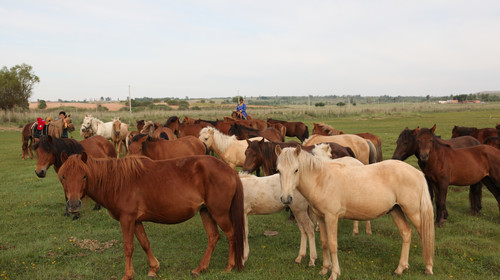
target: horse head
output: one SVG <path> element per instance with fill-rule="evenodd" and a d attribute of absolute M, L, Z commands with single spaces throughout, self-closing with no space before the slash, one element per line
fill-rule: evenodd
<path fill-rule="evenodd" d="M 80 131 L 81 131 L 81 134 L 85 133 L 87 131 L 92 128 L 92 123 L 93 117 L 90 115 L 86 115 L 83 120 L 82 123 Z"/>
<path fill-rule="evenodd" d="M 61 160 L 63 164 L 59 170 L 58 177 L 63 186 L 67 202 L 66 206 L 69 213 L 78 213 L 82 204 L 81 199 L 85 194 L 90 170 L 86 164 L 87 162 L 87 155 L 84 151 L 81 155 L 76 154 L 69 156 L 64 152 L 61 155 Z"/>
<path fill-rule="evenodd" d="M 436 128 L 435 124 L 431 129 L 425 128 L 419 129 L 416 139 L 418 147 L 419 159 L 424 162 L 427 162 L 430 154 L 433 149 L 436 136 L 434 134 Z"/>
<path fill-rule="evenodd" d="M 35 143 L 34 147 L 33 147 L 37 156 L 37 163 L 35 171 L 36 175 L 40 178 L 46 178 L 47 170 L 51 165 L 55 163 L 55 157 L 53 152 L 51 148 L 53 142 L 53 138 L 50 136 L 43 136 Z"/>
<path fill-rule="evenodd" d="M 120 133 L 121 122 L 119 117 L 115 117 L 113 120 L 113 130 L 115 135 L 118 136 Z"/>
<path fill-rule="evenodd" d="M 200 134 L 199 139 L 210 149 L 211 149 L 213 145 L 213 141 L 215 129 L 212 127 L 204 127 L 200 132 Z"/>
<path fill-rule="evenodd" d="M 260 141 L 252 141 L 246 140 L 248 145 L 247 149 L 245 151 L 245 161 L 243 165 L 242 170 L 243 171 L 251 173 L 257 170 L 262 164 L 262 153 L 259 144 Z"/>
<path fill-rule="evenodd" d="M 403 161 L 409 157 L 417 152 L 417 144 L 416 139 L 417 129 L 411 130 L 407 127 L 400 133 L 396 143 L 396 148 L 393 154 L 392 159 L 401 160 Z"/>
<path fill-rule="evenodd" d="M 293 201 L 293 193 L 299 183 L 300 178 L 299 173 L 299 156 L 302 150 L 300 146 L 298 146 L 295 148 L 284 148 L 283 151 L 278 144 L 275 149 L 275 152 L 278 157 L 277 162 L 277 168 L 280 175 L 281 191 L 281 195 L 280 199 L 283 204 L 291 204 Z"/>

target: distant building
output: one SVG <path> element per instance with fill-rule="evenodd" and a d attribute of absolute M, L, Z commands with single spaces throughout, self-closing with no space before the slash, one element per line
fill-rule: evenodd
<path fill-rule="evenodd" d="M 459 103 L 458 100 L 448 100 L 444 101 L 438 101 L 438 104 L 457 104 Z"/>

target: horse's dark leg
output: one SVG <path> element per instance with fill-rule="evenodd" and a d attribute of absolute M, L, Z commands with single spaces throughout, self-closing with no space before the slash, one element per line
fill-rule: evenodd
<path fill-rule="evenodd" d="M 446 207 L 446 198 L 449 184 L 447 180 L 445 181 L 437 182 L 435 186 L 436 195 L 435 199 L 436 203 L 436 225 L 437 227 L 441 227 L 446 220 L 448 216 L 448 213 Z"/>
<path fill-rule="evenodd" d="M 488 189 L 494 196 L 497 201 L 497 202 L 499 209 L 499 215 L 500 213 L 500 184 L 495 179 L 488 176 L 489 177 L 485 177 L 482 181 L 486 186 Z"/>
<path fill-rule="evenodd" d="M 101 205 L 97 203 L 96 203 L 93 209 L 94 210 L 100 210 L 101 209 Z"/>
<path fill-rule="evenodd" d="M 471 209 L 471 213 L 473 216 L 477 216 L 482 208 L 482 184 L 480 183 L 475 183 L 477 184 L 470 185 L 469 196 L 470 205 Z"/>
<path fill-rule="evenodd" d="M 256 172 L 256 176 L 260 177 L 260 167 L 258 167 L 255 172 Z"/>
<path fill-rule="evenodd" d="M 73 216 L 72 220 L 76 220 L 80 218 L 80 213 L 78 212 L 73 214 L 75 215 Z"/>

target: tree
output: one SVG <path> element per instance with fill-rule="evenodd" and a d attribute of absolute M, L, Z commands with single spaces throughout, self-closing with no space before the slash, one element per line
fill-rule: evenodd
<path fill-rule="evenodd" d="M 28 101 L 31 96 L 34 85 L 40 81 L 38 77 L 32 72 L 32 66 L 25 64 L 17 65 L 9 69 L 4 66 L 0 71 L 0 108 L 5 111 L 10 110 L 17 106 L 27 109 L 29 104 Z"/>
<path fill-rule="evenodd" d="M 47 108 L 47 105 L 45 100 L 39 100 L 38 103 L 39 101 L 38 107 L 39 109 L 43 109 Z"/>

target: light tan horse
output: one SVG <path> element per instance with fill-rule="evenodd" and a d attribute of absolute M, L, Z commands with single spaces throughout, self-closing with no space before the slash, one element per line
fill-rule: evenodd
<path fill-rule="evenodd" d="M 222 133 L 214 127 L 204 127 L 200 132 L 199 139 L 204 142 L 208 149 L 212 150 L 225 162 L 234 169 L 238 166 L 242 167 L 245 161 L 245 152 L 248 146 L 247 140 L 242 140 L 237 140 L 236 136 L 229 136 Z M 262 140 L 262 137 L 255 137 L 248 140 L 253 141 L 258 140 Z"/>
<path fill-rule="evenodd" d="M 119 158 L 119 156 L 121 149 L 122 143 L 124 148 L 126 154 L 128 150 L 126 145 L 127 137 L 129 133 L 129 129 L 127 124 L 121 122 L 121 121 L 119 117 L 115 117 L 112 122 L 112 138 L 117 154 L 117 158 Z"/>
<path fill-rule="evenodd" d="M 306 146 L 311 146 L 315 144 L 333 142 L 342 145 L 342 146 L 351 148 L 356 158 L 364 164 L 368 164 L 376 162 L 376 149 L 372 142 L 361 137 L 356 135 L 351 134 L 347 134 L 327 136 L 315 134 L 311 136 L 302 143 Z"/>
<path fill-rule="evenodd" d="M 148 122 L 145 122 L 144 126 L 140 132 L 144 134 L 146 134 L 153 138 L 157 138 L 156 139 L 160 138 L 160 136 L 162 132 L 166 134 L 168 139 L 165 140 L 171 140 L 175 139 L 175 135 L 173 130 L 167 127 L 160 126 L 154 125 L 156 124 L 151 121 L 146 121 Z"/>
<path fill-rule="evenodd" d="M 248 230 L 248 215 L 264 215 L 276 213 L 286 208 L 284 204 L 280 202 L 281 189 L 279 177 L 279 174 L 263 177 L 259 177 L 240 171 L 239 175 L 243 185 L 244 195 L 245 240 L 244 251 L 244 264 L 249 257 Z M 314 266 L 317 255 L 315 240 L 314 221 L 316 220 L 309 208 L 309 204 L 299 192 L 294 192 L 295 197 L 294 204 L 290 204 L 290 209 L 293 213 L 296 219 L 301 235 L 299 253 L 294 263 L 300 264 L 302 260 L 306 255 L 307 241 L 309 241 L 309 258 L 310 256 L 309 266 Z"/>
<path fill-rule="evenodd" d="M 433 274 L 434 238 L 433 208 L 424 174 L 405 162 L 394 160 L 388 160 L 375 164 L 360 166 L 351 166 L 337 163 L 312 156 L 308 153 L 302 152 L 300 146 L 296 148 L 275 148 L 278 155 L 277 165 L 280 173 L 281 191 L 281 201 L 285 204 L 292 204 L 294 197 L 294 190 L 297 190 L 308 200 L 319 220 L 323 254 L 323 267 L 320 274 L 325 275 L 331 267 L 332 272 L 329 279 L 333 280 L 340 276 L 340 270 L 337 254 L 337 239 L 338 219 L 368 220 L 380 217 L 390 212 L 403 240 L 400 260 L 397 268 L 393 273 L 401 274 L 410 267 L 408 263 L 412 229 L 406 218 L 407 216 L 416 228 L 422 240 L 422 248 L 426 274 Z"/>

